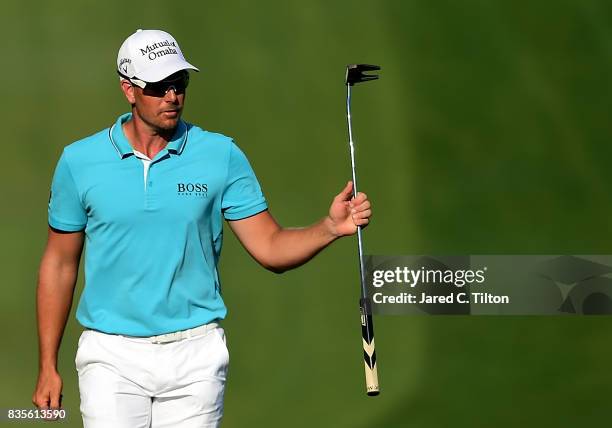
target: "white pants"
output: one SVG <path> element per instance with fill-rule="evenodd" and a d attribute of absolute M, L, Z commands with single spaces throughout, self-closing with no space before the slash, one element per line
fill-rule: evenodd
<path fill-rule="evenodd" d="M 217 326 L 202 335 L 168 343 L 158 344 L 151 343 L 145 339 L 106 334 L 92 330 L 85 330 L 81 335 L 75 360 L 78 375 L 81 402 L 80 407 L 85 428 L 167 428 L 219 427 L 223 413 L 223 400 L 229 357 L 223 328 Z"/>

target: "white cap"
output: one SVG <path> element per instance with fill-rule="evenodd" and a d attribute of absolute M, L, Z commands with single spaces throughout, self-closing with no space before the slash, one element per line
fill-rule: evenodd
<path fill-rule="evenodd" d="M 143 30 L 139 29 L 125 40 L 119 50 L 117 61 L 117 70 L 123 77 L 134 78 L 147 82 L 157 82 L 181 70 L 189 69 L 197 71 L 200 70 L 186 61 L 177 42 L 169 33 L 159 30 Z"/>

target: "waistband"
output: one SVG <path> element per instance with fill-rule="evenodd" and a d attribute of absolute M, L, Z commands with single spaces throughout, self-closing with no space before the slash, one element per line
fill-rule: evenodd
<path fill-rule="evenodd" d="M 189 338 L 203 335 L 216 328 L 220 327 L 219 322 L 210 322 L 210 323 L 184 330 L 158 335 L 145 337 L 141 336 L 133 336 L 114 334 L 117 336 L 124 337 L 132 340 L 136 340 L 149 343 L 158 344 L 169 343 Z M 87 328 L 85 330 L 93 330 Z"/>

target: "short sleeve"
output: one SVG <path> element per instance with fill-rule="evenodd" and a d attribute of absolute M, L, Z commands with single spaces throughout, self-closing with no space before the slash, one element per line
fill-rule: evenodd
<path fill-rule="evenodd" d="M 243 152 L 231 141 L 227 179 L 225 189 L 222 197 L 221 206 L 224 217 L 228 220 L 238 220 L 255 215 L 267 209 L 267 204 L 258 181 L 252 168 Z"/>
<path fill-rule="evenodd" d="M 50 226 L 55 229 L 68 232 L 76 232 L 84 229 L 87 222 L 87 215 L 82 203 L 72 174 L 64 151 L 57 164 L 52 182 L 48 210 L 48 221 Z"/>

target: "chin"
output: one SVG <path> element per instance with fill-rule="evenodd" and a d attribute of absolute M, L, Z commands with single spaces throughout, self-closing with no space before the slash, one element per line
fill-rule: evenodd
<path fill-rule="evenodd" d="M 171 130 L 177 127 L 178 125 L 179 120 L 177 119 L 178 120 L 168 121 L 161 124 L 160 128 L 166 130 Z"/>
<path fill-rule="evenodd" d="M 180 119 L 180 115 L 179 117 L 173 119 L 169 119 L 162 121 L 159 122 L 161 123 L 158 123 L 158 127 L 163 130 L 168 131 L 175 129 L 178 125 Z"/>

